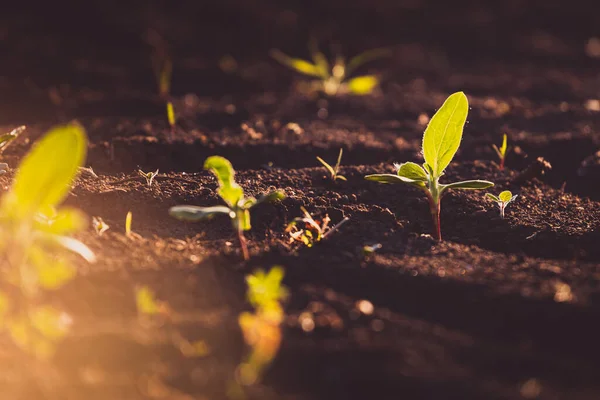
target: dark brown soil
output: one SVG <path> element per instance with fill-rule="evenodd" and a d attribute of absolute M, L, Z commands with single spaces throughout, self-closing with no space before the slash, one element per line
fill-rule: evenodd
<path fill-rule="evenodd" d="M 585 44 L 598 30 L 592 1 L 568 6 L 559 2 L 453 2 L 443 5 L 422 1 L 250 2 L 229 0 L 218 3 L 98 2 L 44 6 L 35 13 L 17 8 L 0 17 L 0 81 L 0 131 L 27 123 L 27 133 L 2 156 L 14 168 L 32 142 L 52 125 L 77 118 L 86 128 L 90 139 L 88 163 L 100 177 L 80 176 L 67 203 L 102 219 L 112 227 L 100 238 L 91 229 L 79 235 L 100 257 L 96 265 L 81 265 L 78 278 L 53 296 L 73 315 L 74 329 L 48 365 L 24 360 L 4 337 L 0 380 L 6 399 L 222 399 L 246 350 L 236 316 L 246 309 L 244 276 L 256 267 L 284 266 L 289 289 L 282 349 L 261 383 L 247 390 L 249 399 L 596 399 L 600 397 L 600 155 L 600 114 L 589 101 L 600 98 L 600 62 L 585 55 Z M 496 182 L 495 193 L 507 188 L 519 196 L 503 218 L 481 192 L 451 192 L 442 200 L 442 243 L 433 241 L 427 201 L 419 191 L 403 185 L 381 185 L 363 180 L 367 174 L 393 171 L 392 162 L 419 161 L 423 118 L 432 115 L 448 93 L 464 89 L 472 104 L 461 147 L 444 180 L 487 179 Z M 385 77 L 380 91 L 367 97 L 308 99 L 293 92 L 293 82 L 302 79 L 267 58 L 271 46 L 305 57 L 308 32 L 338 41 L 348 55 L 372 47 L 391 46 L 394 56 L 365 68 Z M 179 204 L 218 205 L 215 179 L 201 168 L 206 157 L 217 154 L 230 159 L 247 194 L 257 195 L 276 188 L 285 191 L 285 201 L 259 206 L 252 215 L 253 229 L 249 232 L 251 260 L 243 263 L 229 220 L 217 219 L 194 225 L 169 218 L 167 208 Z M 153 80 L 149 47 L 142 38 L 147 29 L 157 29 L 170 43 L 174 62 L 173 97 L 179 120 L 175 133 L 169 130 Z M 283 227 L 300 213 L 301 205 L 317 216 L 329 215 L 334 223 L 350 218 L 337 233 L 310 249 L 290 245 Z M 142 323 L 137 316 L 133 292 L 137 284 L 148 285 L 174 311 L 172 320 Z M 172 342 L 174 335 L 205 341 L 211 352 L 205 357 L 185 358 Z M 343 147 L 342 172 L 349 181 L 332 183 L 314 157 L 333 161 Z M 504 172 L 499 170 L 491 144 L 498 144 L 507 132 L 511 149 Z M 122 234 L 126 212 L 133 211 L 133 230 L 142 237 L 133 240 Z M 541 156 L 553 166 L 543 174 L 523 174 Z M 239 65 L 233 73 L 221 72 L 217 61 L 229 53 Z M 138 167 L 145 171 L 161 170 L 152 188 L 134 172 Z M 312 312 L 315 328 L 309 333 L 300 328 L 299 315 Z M 362 299 L 373 303 L 374 312 L 366 316 L 357 306 Z M 382 244 L 375 254 L 364 256 L 363 245 Z M 0 177 L 1 188 L 8 187 L 13 172 Z"/>

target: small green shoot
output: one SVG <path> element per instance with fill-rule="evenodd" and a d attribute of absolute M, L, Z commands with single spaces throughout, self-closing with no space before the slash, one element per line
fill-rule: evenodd
<path fill-rule="evenodd" d="M 132 236 L 132 232 L 131 228 L 132 226 L 132 213 L 133 212 L 129 211 L 126 216 L 125 225 L 125 234 L 127 237 L 131 237 Z"/>
<path fill-rule="evenodd" d="M 233 227 L 237 233 L 244 259 L 248 260 L 249 256 L 246 239 L 243 233 L 251 229 L 250 210 L 261 203 L 281 200 L 285 197 L 283 193 L 279 191 L 274 191 L 261 196 L 257 199 L 253 197 L 245 197 L 242 187 L 234 181 L 235 172 L 230 162 L 226 159 L 220 156 L 211 156 L 205 161 L 204 169 L 212 172 L 217 179 L 219 185 L 218 194 L 226 204 L 226 206 L 201 207 L 184 205 L 180 206 L 171 207 L 169 211 L 170 215 L 180 220 L 187 221 L 197 221 L 209 219 L 217 215 L 227 215 L 231 218 Z"/>
<path fill-rule="evenodd" d="M 397 174 L 383 174 L 367 175 L 365 179 L 383 183 L 405 183 L 423 190 L 427 195 L 430 205 L 430 209 L 435 229 L 435 234 L 438 241 L 442 240 L 440 221 L 440 200 L 448 189 L 456 189 L 479 190 L 494 186 L 492 182 L 481 180 L 474 180 L 443 184 L 439 183 L 440 178 L 452 160 L 460 145 L 469 107 L 467 98 L 463 92 L 456 92 L 449 97 L 431 119 L 424 133 L 422 146 L 425 162 L 422 167 L 412 161 L 397 165 Z"/>
<path fill-rule="evenodd" d="M 26 125 L 24 125 L 14 129 L 10 132 L 6 134 L 0 135 L 0 156 L 12 142 L 26 129 Z"/>
<path fill-rule="evenodd" d="M 505 159 L 507 152 L 508 147 L 507 146 L 507 136 L 505 133 L 503 136 L 503 140 L 502 144 L 499 149 L 495 144 L 491 145 L 496 152 L 499 158 L 500 162 L 499 169 L 503 171 L 505 163 Z"/>
<path fill-rule="evenodd" d="M 375 49 L 366 51 L 350 59 L 347 63 L 344 57 L 338 55 L 331 66 L 330 63 L 322 52 L 319 51 L 315 42 L 311 42 L 309 48 L 311 53 L 312 61 L 305 60 L 291 57 L 274 48 L 270 53 L 275 60 L 288 67 L 304 75 L 319 78 L 311 82 L 310 91 L 315 91 L 324 92 L 327 96 L 345 95 L 343 94 L 366 95 L 372 93 L 375 88 L 379 83 L 379 78 L 374 75 L 366 75 L 350 78 L 353 72 L 359 67 L 370 61 L 389 55 L 391 53 L 386 49 Z"/>
<path fill-rule="evenodd" d="M 154 291 L 147 286 L 137 286 L 135 289 L 135 296 L 138 315 L 143 316 L 150 316 L 158 314 L 166 314 L 168 311 L 168 307 L 166 303 L 157 300 Z"/>
<path fill-rule="evenodd" d="M 335 232 L 345 223 L 350 219 L 347 217 L 334 226 L 329 226 L 331 220 L 327 214 L 322 221 L 318 222 L 312 216 L 304 207 L 300 207 L 304 215 L 303 217 L 297 217 L 288 224 L 285 230 L 290 236 L 289 243 L 300 242 L 308 247 L 312 247 L 315 243 L 319 242 Z"/>
<path fill-rule="evenodd" d="M 158 174 L 159 173 L 159 169 L 153 172 L 144 172 L 140 169 L 139 171 L 138 169 L 138 174 L 143 177 L 144 177 L 149 188 L 150 187 L 151 187 L 155 178 Z"/>
<path fill-rule="evenodd" d="M 101 217 L 93 217 L 92 220 L 92 225 L 94 229 L 98 236 L 102 236 L 104 232 L 111 228 L 110 227 L 109 225 L 105 223 Z"/>
<path fill-rule="evenodd" d="M 174 134 L 176 125 L 176 116 L 173 105 L 171 101 L 169 101 L 166 106 L 167 110 L 167 117 L 169 125 L 171 129 L 171 133 Z"/>
<path fill-rule="evenodd" d="M 347 180 L 343 175 L 339 175 L 339 169 L 342 157 L 343 151 L 342 147 L 340 149 L 337 161 L 334 167 L 333 167 L 320 157 L 316 157 L 319 162 L 326 168 L 329 173 L 331 178 L 334 182 L 337 180 L 347 181 Z"/>
<path fill-rule="evenodd" d="M 362 252 L 364 257 L 368 257 L 372 255 L 376 252 L 382 248 L 382 245 L 379 243 L 375 243 L 377 244 L 369 245 L 364 245 L 362 249 Z"/>
<path fill-rule="evenodd" d="M 246 276 L 247 289 L 247 299 L 254 309 L 253 313 L 245 312 L 241 313 L 238 320 L 245 341 L 251 350 L 246 360 L 239 365 L 236 371 L 236 382 L 243 386 L 249 386 L 258 382 L 264 370 L 274 359 L 279 349 L 282 338 L 281 326 L 284 316 L 282 303 L 288 295 L 288 291 L 281 283 L 285 273 L 281 267 L 275 266 L 267 273 L 262 270 L 258 270 L 254 274 Z"/>
<path fill-rule="evenodd" d="M 507 190 L 500 193 L 498 197 L 490 193 L 486 193 L 486 196 L 498 204 L 500 211 L 500 215 L 502 219 L 504 219 L 505 211 L 506 206 L 517 198 L 518 194 L 513 196 L 511 192 Z"/>

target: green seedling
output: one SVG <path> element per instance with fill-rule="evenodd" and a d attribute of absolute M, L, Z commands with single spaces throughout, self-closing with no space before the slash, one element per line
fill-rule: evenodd
<path fill-rule="evenodd" d="M 0 135 L 0 156 L 6 149 L 26 128 L 27 127 L 23 125 L 14 129 L 10 132 L 6 134 Z"/>
<path fill-rule="evenodd" d="M 364 52 L 352 58 L 346 63 L 344 56 L 337 55 L 332 66 L 323 53 L 319 51 L 315 43 L 311 42 L 309 46 L 312 58 L 312 62 L 298 58 L 294 58 L 287 55 L 276 49 L 272 50 L 270 54 L 276 60 L 282 64 L 298 72 L 307 76 L 318 78 L 317 80 L 311 81 L 310 90 L 312 92 L 316 91 L 323 92 L 329 96 L 343 95 L 348 93 L 356 95 L 366 95 L 371 93 L 379 83 L 379 78 L 374 75 L 364 75 L 350 78 L 357 68 L 373 60 L 391 54 L 387 49 L 375 49 Z"/>
<path fill-rule="evenodd" d="M 169 125 L 171 129 L 171 133 L 173 134 L 175 130 L 176 124 L 176 116 L 173 105 L 171 101 L 169 101 L 166 106 L 167 108 L 167 117 Z"/>
<path fill-rule="evenodd" d="M 246 312 L 241 313 L 238 320 L 245 342 L 250 348 L 250 353 L 244 362 L 239 365 L 236 371 L 236 380 L 239 385 L 248 386 L 257 383 L 266 367 L 270 365 L 279 350 L 282 338 L 281 326 L 284 316 L 282 303 L 288 295 L 288 291 L 281 283 L 284 276 L 283 268 L 275 266 L 267 273 L 262 270 L 258 270 L 254 274 L 246 276 L 247 289 L 247 299 L 254 309 L 254 313 Z"/>
<path fill-rule="evenodd" d="M 350 219 L 347 217 L 334 226 L 330 226 L 331 219 L 326 214 L 322 221 L 318 222 L 312 216 L 304 207 L 300 207 L 304 215 L 293 220 L 288 224 L 285 230 L 290 236 L 290 244 L 294 242 L 300 242 L 308 247 L 312 247 L 316 243 L 324 239 L 325 239 L 336 231 L 345 223 Z"/>
<path fill-rule="evenodd" d="M 504 218 L 505 210 L 506 206 L 517 198 L 518 195 L 514 195 L 514 197 L 510 191 L 503 191 L 497 196 L 490 193 L 486 193 L 486 196 L 490 199 L 494 201 L 498 204 L 500 210 L 500 214 L 501 218 Z"/>
<path fill-rule="evenodd" d="M 331 178 L 334 182 L 337 180 L 347 181 L 347 180 L 344 176 L 340 175 L 339 174 L 339 169 L 343 153 L 343 149 L 341 148 L 338 156 L 337 161 L 334 167 L 333 167 L 325 161 L 320 157 L 316 157 L 319 162 L 326 168 L 329 173 Z"/>
<path fill-rule="evenodd" d="M 503 136 L 503 140 L 502 144 L 499 149 L 495 144 L 491 145 L 496 152 L 499 158 L 500 162 L 499 169 L 502 170 L 504 169 L 505 159 L 508 147 L 507 146 L 507 136 L 505 133 Z"/>
<path fill-rule="evenodd" d="M 397 174 L 378 174 L 366 176 L 366 179 L 382 183 L 405 183 L 423 190 L 427 195 L 434 224 L 436 239 L 442 241 L 440 222 L 440 200 L 448 189 L 456 189 L 479 190 L 494 186 L 492 182 L 481 180 L 471 180 L 446 184 L 442 184 L 438 181 L 452 160 L 460 145 L 469 107 L 467 98 L 463 92 L 456 92 L 449 97 L 431 119 L 424 133 L 422 146 L 425 163 L 421 166 L 413 162 L 407 162 L 397 166 Z"/>
<path fill-rule="evenodd" d="M 110 227 L 109 225 L 105 223 L 101 217 L 92 217 L 92 225 L 98 236 L 102 236 L 104 232 L 111 228 Z"/>
<path fill-rule="evenodd" d="M 57 289 L 73 279 L 77 271 L 72 262 L 73 254 L 77 254 L 89 262 L 95 262 L 95 256 L 89 248 L 69 235 L 83 228 L 86 222 L 85 216 L 77 210 L 70 208 L 58 208 L 66 197 L 86 156 L 87 142 L 85 132 L 77 125 L 68 125 L 53 129 L 37 142 L 25 157 L 17 170 L 13 184 L 0 200 L 0 280 L 2 287 L 0 294 L 0 332 L 5 333 L 21 349 L 40 358 L 47 358 L 53 354 L 56 343 L 68 333 L 71 320 L 67 313 L 45 303 L 46 292 Z"/>
<path fill-rule="evenodd" d="M 159 173 L 159 169 L 155 170 L 157 171 L 151 172 L 143 172 L 142 170 L 138 170 L 138 174 L 143 177 L 144 177 L 149 188 L 150 187 L 151 187 L 155 178 L 158 174 Z"/>
<path fill-rule="evenodd" d="M 198 221 L 207 219 L 219 215 L 227 215 L 232 221 L 233 228 L 237 233 L 244 259 L 248 261 L 249 257 L 246 238 L 245 240 L 244 232 L 251 229 L 250 210 L 261 203 L 280 200 L 285 197 L 283 193 L 279 191 L 274 191 L 261 196 L 257 199 L 253 197 L 245 197 L 242 187 L 236 183 L 234 178 L 235 172 L 230 162 L 226 159 L 220 156 L 211 156 L 205 161 L 204 169 L 212 172 L 217 179 L 219 185 L 218 194 L 226 204 L 225 206 L 202 207 L 185 205 L 172 207 L 169 211 L 170 215 L 178 219 L 186 221 Z"/>
<path fill-rule="evenodd" d="M 133 212 L 129 211 L 126 216 L 125 225 L 125 233 L 127 237 L 131 237 L 132 233 L 131 226 L 132 228 L 132 213 Z"/>

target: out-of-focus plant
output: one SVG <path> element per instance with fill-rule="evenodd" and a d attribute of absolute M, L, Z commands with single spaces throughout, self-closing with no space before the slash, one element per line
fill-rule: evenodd
<path fill-rule="evenodd" d="M 110 227 L 109 225 L 105 223 L 101 217 L 92 217 L 92 225 L 98 236 L 102 236 L 104 232 L 111 228 Z"/>
<path fill-rule="evenodd" d="M 131 228 L 132 226 L 132 213 L 133 212 L 129 211 L 126 216 L 125 225 L 125 234 L 127 237 L 131 237 L 132 236 L 132 232 Z"/>
<path fill-rule="evenodd" d="M 266 367 L 270 365 L 277 354 L 282 340 L 281 323 L 284 317 L 282 302 L 288 295 L 288 291 L 281 283 L 285 273 L 281 267 L 275 266 L 267 273 L 261 269 L 246 277 L 247 289 L 247 299 L 254 309 L 254 313 L 246 312 L 239 315 L 239 323 L 245 342 L 250 348 L 250 352 L 246 359 L 238 367 L 236 373 L 236 380 L 240 385 L 248 386 L 258 382 Z"/>
<path fill-rule="evenodd" d="M 456 92 L 449 97 L 431 119 L 424 133 L 422 146 L 425 162 L 423 166 L 410 162 L 397 165 L 397 174 L 381 174 L 367 175 L 365 179 L 383 183 L 405 183 L 423 190 L 428 197 L 437 240 L 442 241 L 440 222 L 440 200 L 448 189 L 461 189 L 474 190 L 485 189 L 495 184 L 484 180 L 473 180 L 444 184 L 439 183 L 440 178 L 452 160 L 460 145 L 469 107 L 467 98 L 463 92 Z"/>
<path fill-rule="evenodd" d="M 340 166 L 343 153 L 343 149 L 341 147 L 340 149 L 336 164 L 333 167 L 320 157 L 316 157 L 319 162 L 327 169 L 331 178 L 334 182 L 339 179 L 340 180 L 345 181 L 347 180 L 344 176 L 339 174 L 339 168 Z"/>
<path fill-rule="evenodd" d="M 52 356 L 56 343 L 68 332 L 71 320 L 66 313 L 45 303 L 43 299 L 44 292 L 57 289 L 74 278 L 76 271 L 71 258 L 74 253 L 93 263 L 96 258 L 90 249 L 69 235 L 85 227 L 86 219 L 80 211 L 68 207 L 58 208 L 70 190 L 79 168 L 85 160 L 87 148 L 87 139 L 84 131 L 80 126 L 74 124 L 54 128 L 36 143 L 21 163 L 11 187 L 0 199 L 0 278 L 3 288 L 0 292 L 0 329 L 5 333 L 22 349 L 40 358 Z"/>
<path fill-rule="evenodd" d="M 0 155 L 3 155 L 2 154 L 6 149 L 26 128 L 27 127 L 23 125 L 14 129 L 10 132 L 2 135 L 0 135 Z"/>
<path fill-rule="evenodd" d="M 507 148 L 507 136 L 505 133 L 503 136 L 503 140 L 502 144 L 499 149 L 494 143 L 492 146 L 498 156 L 500 161 L 499 167 L 500 171 L 504 169 L 505 162 L 505 158 L 507 153 L 508 146 Z"/>
<path fill-rule="evenodd" d="M 493 201 L 496 202 L 499 207 L 500 213 L 501 218 L 504 218 L 505 210 L 506 206 L 513 201 L 519 196 L 517 195 L 513 196 L 511 192 L 507 190 L 502 192 L 497 196 L 490 193 L 486 193 L 486 196 Z"/>
<path fill-rule="evenodd" d="M 166 102 L 166 110 L 167 120 L 171 129 L 171 133 L 174 133 L 176 121 L 176 116 L 171 98 L 171 88 L 173 65 L 172 60 L 166 48 L 167 46 L 163 40 L 157 38 L 152 59 L 153 68 L 157 84 L 160 97 Z"/>
<path fill-rule="evenodd" d="M 334 226 L 329 226 L 331 220 L 327 214 L 321 221 L 315 220 L 309 212 L 303 207 L 300 207 L 304 215 L 301 217 L 297 217 L 288 224 L 285 230 L 290 236 L 289 243 L 300 242 L 308 247 L 312 247 L 315 243 L 319 242 L 335 232 L 345 223 L 350 219 L 347 217 Z"/>
<path fill-rule="evenodd" d="M 324 92 L 327 96 L 332 96 L 348 94 L 361 95 L 366 95 L 371 93 L 379 83 L 379 78 L 375 75 L 364 75 L 351 78 L 356 69 L 368 62 L 390 54 L 389 50 L 385 49 L 374 49 L 366 51 L 352 58 L 347 63 L 343 56 L 337 55 L 331 66 L 323 53 L 319 50 L 315 41 L 311 41 L 309 45 L 312 61 L 291 57 L 276 49 L 271 50 L 270 54 L 276 60 L 282 64 L 298 72 L 307 76 L 319 78 L 310 82 L 309 92 Z"/>
<path fill-rule="evenodd" d="M 138 169 L 138 174 L 146 179 L 146 184 L 147 182 L 148 187 L 151 187 L 153 183 L 154 179 L 155 179 L 159 172 L 159 169 L 153 172 L 145 172 L 140 169 L 139 171 Z"/>
<path fill-rule="evenodd" d="M 233 228 L 237 232 L 244 259 L 248 260 L 249 256 L 246 239 L 243 233 L 251 229 L 250 210 L 261 203 L 281 200 L 285 197 L 283 193 L 279 191 L 274 191 L 261 196 L 257 199 L 253 197 L 245 197 L 242 187 L 234 181 L 235 172 L 230 162 L 226 159 L 220 156 L 211 156 L 205 161 L 204 169 L 211 171 L 217 179 L 219 185 L 218 194 L 226 204 L 225 206 L 202 207 L 185 205 L 172 207 L 169 211 L 170 215 L 178 219 L 186 221 L 197 221 L 209 219 L 217 215 L 227 215 L 232 220 Z"/>

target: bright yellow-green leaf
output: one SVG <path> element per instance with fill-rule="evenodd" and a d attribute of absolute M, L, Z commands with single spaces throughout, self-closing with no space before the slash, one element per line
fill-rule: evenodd
<path fill-rule="evenodd" d="M 285 54 L 278 50 L 272 50 L 270 53 L 273 58 L 279 62 L 303 74 L 316 77 L 325 78 L 322 73 L 322 67 L 311 63 L 305 60 L 300 59 L 291 57 Z"/>
<path fill-rule="evenodd" d="M 251 224 L 250 213 L 248 209 L 239 209 L 237 212 L 237 217 L 233 221 L 236 229 L 239 229 L 243 231 L 247 231 L 251 229 Z"/>
<path fill-rule="evenodd" d="M 363 76 L 359 76 L 351 79 L 347 82 L 347 86 L 350 93 L 357 95 L 366 95 L 371 93 L 377 85 L 378 85 L 379 81 L 377 77 L 373 75 L 367 75 Z"/>
<path fill-rule="evenodd" d="M 460 145 L 464 125 L 466 121 L 469 106 L 467 98 L 463 92 L 456 92 L 449 97 L 431 119 L 425 131 L 423 138 L 423 152 L 425 161 L 431 168 L 434 178 L 439 178 L 453 158 Z"/>
<path fill-rule="evenodd" d="M 167 109 L 167 114 L 169 125 L 172 127 L 174 127 L 176 123 L 176 118 L 174 108 L 172 102 L 168 102 L 166 107 Z"/>
<path fill-rule="evenodd" d="M 336 173 L 333 167 L 320 157 L 316 156 L 317 160 L 325 167 L 331 176 L 335 176 Z"/>
<path fill-rule="evenodd" d="M 284 272 L 282 268 L 276 266 L 271 269 L 267 275 L 262 269 L 255 272 L 255 273 L 246 277 L 246 281 L 248 286 L 248 292 L 247 294 L 249 302 L 256 307 L 267 307 L 271 305 L 271 303 L 277 303 L 287 296 L 287 290 L 280 284 L 284 276 Z"/>
<path fill-rule="evenodd" d="M 244 195 L 243 190 L 234 180 L 235 174 L 234 170 L 230 162 L 222 156 L 210 156 L 205 162 L 204 169 L 209 170 L 215 175 L 219 183 L 219 188 L 218 193 L 231 208 L 235 208 Z"/>
<path fill-rule="evenodd" d="M 399 177 L 407 179 L 411 181 L 419 181 L 426 182 L 428 179 L 427 173 L 425 171 L 421 166 L 413 162 L 407 162 L 399 165 L 397 173 Z"/>
<path fill-rule="evenodd" d="M 510 201 L 512 198 L 513 197 L 511 192 L 507 190 L 500 193 L 498 197 L 500 201 L 505 202 L 510 202 Z"/>
<path fill-rule="evenodd" d="M 132 218 L 132 213 L 133 212 L 129 211 L 126 216 L 125 227 L 125 233 L 128 238 L 131 234 Z"/>
<path fill-rule="evenodd" d="M 86 216 L 80 211 L 73 208 L 66 207 L 54 212 L 50 215 L 42 213 L 38 214 L 36 229 L 46 232 L 58 235 L 64 235 L 78 231 L 85 227 L 86 223 Z"/>
<path fill-rule="evenodd" d="M 162 307 L 161 303 L 156 300 L 154 292 L 150 288 L 146 286 L 137 287 L 135 293 L 137 309 L 140 314 L 153 315 L 161 312 Z"/>
<path fill-rule="evenodd" d="M 3 206 L 11 207 L 17 216 L 32 216 L 39 211 L 56 206 L 61 203 L 69 191 L 79 169 L 83 164 L 86 156 L 87 146 L 86 134 L 81 126 L 74 124 L 54 128 L 35 144 L 32 150 L 28 153 L 18 169 L 11 191 L 11 196 L 7 196 L 11 204 Z"/>

